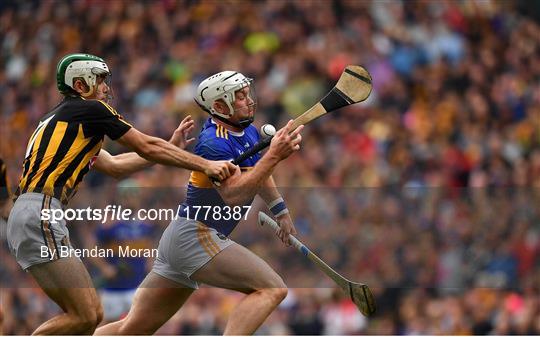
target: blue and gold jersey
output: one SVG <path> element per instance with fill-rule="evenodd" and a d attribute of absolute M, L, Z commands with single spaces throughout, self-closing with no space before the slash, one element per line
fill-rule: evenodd
<path fill-rule="evenodd" d="M 182 205 L 179 216 L 199 221 L 225 235 L 229 235 L 239 222 L 238 216 L 232 216 L 233 211 L 225 203 L 207 176 L 201 172 L 193 171 L 189 181 L 186 200 Z M 251 125 L 239 133 L 229 131 L 209 118 L 205 123 L 199 137 L 194 153 L 208 160 L 232 160 L 257 143 L 260 137 L 256 128 Z M 261 155 L 256 154 L 239 165 L 244 172 L 255 166 Z M 248 208 L 241 207 L 242 219 Z M 251 201 L 246 205 L 250 205 Z"/>

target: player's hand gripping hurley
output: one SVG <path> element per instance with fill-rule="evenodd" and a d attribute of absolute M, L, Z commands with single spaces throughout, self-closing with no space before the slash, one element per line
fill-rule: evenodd
<path fill-rule="evenodd" d="M 350 281 L 338 273 L 329 266 L 316 255 L 312 252 L 302 243 L 292 235 L 288 234 L 293 247 L 294 247 L 316 264 L 316 266 L 333 280 L 349 297 L 358 308 L 361 313 L 366 316 L 370 316 L 376 311 L 374 298 L 368 286 L 364 284 Z M 261 226 L 265 224 L 269 225 L 276 233 L 279 229 L 279 224 L 263 212 L 259 212 L 258 221 Z"/>
<path fill-rule="evenodd" d="M 364 101 L 369 97 L 372 89 L 372 80 L 368 71 L 361 66 L 349 65 L 342 73 L 337 83 L 327 95 L 312 107 L 294 120 L 290 130 L 295 130 L 298 126 L 306 124 L 325 114 L 336 110 L 340 108 Z M 271 136 L 262 140 L 251 148 L 236 158 L 232 163 L 237 165 L 261 150 L 265 148 L 270 144 L 272 138 Z"/>

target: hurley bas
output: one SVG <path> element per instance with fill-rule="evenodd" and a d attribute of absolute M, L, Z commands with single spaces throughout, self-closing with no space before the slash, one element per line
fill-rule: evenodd
<path fill-rule="evenodd" d="M 109 248 L 100 248 L 96 246 L 92 248 L 87 248 L 77 249 L 66 246 L 59 246 L 58 250 L 54 248 L 50 250 L 47 246 L 41 246 L 41 258 L 49 258 L 51 261 L 59 258 L 76 257 L 80 258 L 85 257 L 108 257 L 131 258 L 158 258 L 158 249 L 139 249 L 131 248 L 128 246 L 118 246 L 116 250 Z"/>

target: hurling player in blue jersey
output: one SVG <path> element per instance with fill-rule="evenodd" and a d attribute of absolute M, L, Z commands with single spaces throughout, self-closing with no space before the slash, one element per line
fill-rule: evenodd
<path fill-rule="evenodd" d="M 267 152 L 262 157 L 259 153 L 242 163 L 234 175 L 215 186 L 205 176 L 194 171 L 191 175 L 186 198 L 178 218 L 172 221 L 162 235 L 153 268 L 138 289 L 127 317 L 120 321 L 106 325 L 96 330 L 96 334 L 104 335 L 119 334 L 153 334 L 178 311 L 200 283 L 222 288 L 237 290 L 247 295 L 230 314 L 224 333 L 228 335 L 242 335 L 253 334 L 269 315 L 286 296 L 287 288 L 280 276 L 263 260 L 246 248 L 232 241 L 228 237 L 248 209 L 257 193 L 266 202 L 281 226 L 278 236 L 284 242 L 289 245 L 288 234 L 296 233 L 289 213 L 271 175 L 276 165 L 299 148 L 301 127 L 293 130 L 291 121 L 276 133 Z M 196 101 L 211 116 L 204 125 L 194 152 L 206 159 L 232 160 L 259 140 L 259 134 L 252 124 L 256 103 L 252 80 L 237 72 L 225 70 L 206 79 L 198 87 Z"/>
<path fill-rule="evenodd" d="M 146 275 L 153 259 L 142 256 L 121 257 L 117 254 L 107 257 L 97 257 L 88 259 L 100 270 L 102 278 L 100 284 L 100 291 L 104 314 L 103 322 L 109 322 L 117 320 L 125 316 L 129 310 L 134 295 L 138 285 L 142 282 Z M 96 242 L 87 244 L 90 247 L 97 246 L 117 252 L 120 247 L 134 249 L 149 249 L 154 248 L 152 244 L 158 229 L 152 224 L 138 220 L 116 221 L 111 221 L 97 228 L 95 237 Z M 139 185 L 136 180 L 128 178 L 118 183 L 117 190 L 117 195 L 121 198 L 123 207 L 131 209 L 140 209 L 143 201 Z"/>

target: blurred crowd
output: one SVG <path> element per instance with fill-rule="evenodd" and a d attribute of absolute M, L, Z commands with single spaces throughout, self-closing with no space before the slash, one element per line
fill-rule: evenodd
<path fill-rule="evenodd" d="M 371 285 L 380 308 L 374 319 L 365 319 L 314 266 L 272 238 L 272 232 L 255 227 L 256 209 L 265 209 L 260 201 L 231 237 L 266 259 L 291 288 L 288 297 L 258 332 L 266 334 L 540 334 L 540 60 L 540 3 L 525 1 L 280 1 L 115 1 L 81 0 L 73 1 L 3 1 L 0 5 L 0 157 L 6 162 L 11 185 L 17 181 L 28 139 L 39 118 L 61 100 L 55 86 L 55 63 L 66 53 L 84 51 L 103 57 L 113 71 L 114 107 L 139 130 L 167 139 L 183 116 L 192 114 L 201 126 L 206 115 L 192 102 L 197 84 L 210 74 L 231 68 L 254 78 L 258 101 L 256 126 L 269 122 L 278 126 L 309 108 L 334 85 L 346 64 L 362 64 L 373 76 L 374 89 L 368 101 L 328 115 L 305 128 L 302 149 L 277 168 L 274 176 L 294 217 L 300 238 L 332 266 L 351 279 Z M 4 334 L 28 334 L 59 309 L 36 289 L 11 258 L 2 239 L 0 274 Z M 225 290 L 201 288 L 159 332 L 166 334 L 220 334 L 229 311 L 242 296 Z M 157 166 L 134 176 L 142 190 L 141 203 L 145 207 L 173 207 L 182 200 L 189 172 Z M 90 172 L 70 208 L 119 203 L 114 180 Z M 98 224 L 77 222 L 69 228 L 75 244 L 82 247 L 91 242 Z M 111 142 L 106 147 L 113 152 L 125 151 Z M 101 272 L 89 264 L 96 281 Z M 155 227 L 164 228 L 167 222 L 155 222 Z"/>

